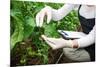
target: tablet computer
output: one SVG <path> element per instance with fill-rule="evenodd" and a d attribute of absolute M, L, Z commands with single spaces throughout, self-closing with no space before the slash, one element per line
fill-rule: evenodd
<path fill-rule="evenodd" d="M 59 30 L 58 31 L 62 36 L 64 39 L 78 39 L 83 37 L 87 35 L 86 34 L 82 32 L 71 31 Z"/>

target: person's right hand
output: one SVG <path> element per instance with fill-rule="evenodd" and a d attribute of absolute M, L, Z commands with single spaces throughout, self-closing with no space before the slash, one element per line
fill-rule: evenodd
<path fill-rule="evenodd" d="M 45 22 L 49 23 L 52 17 L 52 8 L 48 6 L 47 6 L 41 10 L 36 16 L 36 24 L 39 28 L 40 27 L 42 26 L 44 21 L 44 17 L 47 16 L 47 21 Z"/>

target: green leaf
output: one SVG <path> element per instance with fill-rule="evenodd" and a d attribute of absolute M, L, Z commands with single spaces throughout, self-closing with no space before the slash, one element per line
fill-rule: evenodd
<path fill-rule="evenodd" d="M 11 11 L 11 16 L 12 16 L 14 20 L 17 20 L 13 23 L 15 23 L 15 28 L 14 32 L 11 36 L 11 50 L 15 45 L 16 43 L 22 41 L 23 37 L 24 37 L 23 34 L 24 34 L 23 21 L 19 18 L 15 15 L 17 14 L 15 14 L 12 12 Z M 18 16 L 20 16 L 19 14 Z"/>
<path fill-rule="evenodd" d="M 28 19 L 25 19 L 24 28 L 24 37 L 25 39 L 30 36 L 33 31 L 33 29 L 35 25 L 34 19 L 32 17 L 28 17 Z"/>
<path fill-rule="evenodd" d="M 49 37 L 59 37 L 59 35 L 57 31 L 56 26 L 58 24 L 54 23 L 50 23 L 49 25 L 44 25 L 45 31 L 45 35 Z"/>

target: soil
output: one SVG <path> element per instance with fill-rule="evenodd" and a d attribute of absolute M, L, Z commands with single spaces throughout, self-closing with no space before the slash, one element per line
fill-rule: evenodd
<path fill-rule="evenodd" d="M 17 43 L 17 44 L 13 50 L 12 52 L 11 50 L 11 66 L 17 66 L 21 65 L 19 66 L 24 65 L 42 65 L 43 61 L 42 63 L 39 57 L 29 57 L 31 56 L 27 57 L 27 62 L 24 64 L 20 64 L 20 60 L 22 56 L 22 55 L 26 55 L 26 48 L 28 47 L 32 47 L 32 50 L 35 50 L 33 51 L 37 50 L 35 46 L 33 45 L 32 44 L 31 39 L 27 39 L 29 40 L 26 40 L 20 43 Z M 64 63 L 68 63 L 71 61 L 67 59 L 64 55 L 64 53 L 62 56 L 60 55 L 64 52 L 63 51 L 62 49 L 54 50 L 52 50 L 51 48 L 47 51 L 49 51 L 48 57 L 49 61 L 48 64 L 57 64 Z M 61 56 L 61 58 L 59 57 Z M 16 48 L 16 49 L 15 50 L 15 48 Z"/>

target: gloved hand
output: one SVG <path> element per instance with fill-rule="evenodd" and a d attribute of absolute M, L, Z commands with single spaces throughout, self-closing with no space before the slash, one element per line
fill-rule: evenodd
<path fill-rule="evenodd" d="M 50 47 L 53 47 L 51 48 L 55 50 L 56 49 L 70 47 L 68 48 L 73 48 L 73 44 L 72 40 L 65 40 L 61 38 L 49 38 L 44 35 L 42 35 L 42 37 Z"/>
<path fill-rule="evenodd" d="M 40 27 L 43 25 L 44 17 L 47 16 L 47 23 L 49 23 L 52 17 L 52 8 L 48 6 L 47 6 L 41 10 L 36 16 L 36 24 L 39 28 Z"/>

